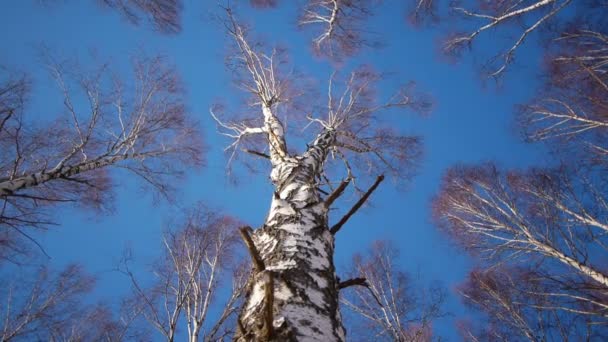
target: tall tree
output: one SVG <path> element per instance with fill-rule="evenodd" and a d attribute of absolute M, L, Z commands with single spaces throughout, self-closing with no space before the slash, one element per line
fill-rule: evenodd
<path fill-rule="evenodd" d="M 270 167 L 270 179 L 274 189 L 269 212 L 263 226 L 255 230 L 245 228 L 241 231 L 254 262 L 254 269 L 239 320 L 235 340 L 295 341 L 303 339 L 329 341 L 344 341 L 345 334 L 339 309 L 339 288 L 333 261 L 334 236 L 349 218 L 364 202 L 385 177 L 379 176 L 374 184 L 345 216 L 332 226 L 328 217 L 329 210 L 350 182 L 365 182 L 370 175 L 388 172 L 398 180 L 407 180 L 412 174 L 412 168 L 420 150 L 420 138 L 405 136 L 384 127 L 379 121 L 378 113 L 393 108 L 407 108 L 429 109 L 427 105 L 414 99 L 410 88 L 402 88 L 384 102 L 378 102 L 374 87 L 382 76 L 368 68 L 361 68 L 351 73 L 340 86 L 338 75 L 331 78 L 329 85 L 326 113 L 319 117 L 307 116 L 309 124 L 318 127 L 318 134 L 303 152 L 297 153 L 288 148 L 288 133 L 280 117 L 288 107 L 294 93 L 276 49 L 270 54 L 263 54 L 260 44 L 253 43 L 248 33 L 235 19 L 231 9 L 227 9 L 226 29 L 235 42 L 235 54 L 232 59 L 238 87 L 248 92 L 251 106 L 257 108 L 259 115 L 248 120 L 227 121 L 212 111 L 221 131 L 235 140 L 230 146 L 231 153 L 238 151 L 239 145 L 254 137 L 264 140 L 266 153 L 254 150 L 256 155 L 267 159 Z"/>
<path fill-rule="evenodd" d="M 366 254 L 353 256 L 353 263 L 349 273 L 352 278 L 339 283 L 340 288 L 350 287 L 341 298 L 341 304 L 360 317 L 349 323 L 357 337 L 350 339 L 363 341 L 376 340 L 411 342 L 430 341 L 432 337 L 432 326 L 433 320 L 445 315 L 442 306 L 445 299 L 445 292 L 440 286 L 434 285 L 424 289 L 408 274 L 398 268 L 398 249 L 389 242 L 385 241 L 375 241 Z"/>
<path fill-rule="evenodd" d="M 548 143 L 558 161 L 549 167 L 536 167 L 524 171 L 503 170 L 492 164 L 452 167 L 445 175 L 440 192 L 433 204 L 438 224 L 461 245 L 484 259 L 482 266 L 471 273 L 462 290 L 466 303 L 488 315 L 488 330 L 469 326 L 465 331 L 469 339 L 496 340 L 524 339 L 537 341 L 574 339 L 581 340 L 605 339 L 608 298 L 608 273 L 605 268 L 607 219 L 605 166 L 606 162 L 606 95 L 608 90 L 605 68 L 606 26 L 595 11 L 603 2 L 538 1 L 528 2 L 500 1 L 487 8 L 501 15 L 483 15 L 476 11 L 468 11 L 461 7 L 456 10 L 466 15 L 490 22 L 472 33 L 455 38 L 454 44 L 469 43 L 485 30 L 502 27 L 518 16 L 527 28 L 511 48 L 501 54 L 495 75 L 501 74 L 512 61 L 516 51 L 531 32 L 544 26 L 549 38 L 546 47 L 545 83 L 531 102 L 519 108 L 516 119 L 527 141 Z M 577 11 L 563 11 L 567 6 L 573 6 Z"/>
<path fill-rule="evenodd" d="M 485 270 L 478 269 L 471 272 L 466 282 L 458 288 L 463 297 L 465 304 L 486 314 L 486 317 L 476 318 L 476 325 L 466 321 L 460 323 L 460 329 L 464 339 L 475 341 L 561 341 L 574 340 L 597 341 L 606 339 L 606 329 L 594 326 L 601 325 L 594 316 L 572 308 L 571 304 L 577 301 L 576 296 L 566 294 L 559 302 L 563 303 L 561 310 L 557 310 L 556 296 L 558 292 L 554 283 L 546 275 L 525 267 L 512 267 L 499 266 Z M 585 308 L 584 304 L 579 308 Z"/>
<path fill-rule="evenodd" d="M 608 28 L 585 25 L 573 25 L 561 35 L 550 48 L 548 53 L 547 80 L 545 87 L 529 104 L 521 106 L 517 119 L 526 139 L 535 142 L 549 142 L 560 157 L 583 160 L 592 164 L 605 164 L 608 159 L 608 147 L 605 142 L 608 131 L 608 53 Z"/>
<path fill-rule="evenodd" d="M 29 90 L 28 83 L 24 77 L 5 78 L 1 81 L 0 100 L 0 258 L 9 258 L 24 251 L 22 241 L 31 238 L 27 231 L 32 227 L 44 229 L 54 222 L 51 206 L 65 202 L 101 209 L 112 208 L 112 180 L 121 168 L 137 176 L 161 194 L 168 196 L 185 168 L 201 165 L 201 142 L 195 123 L 188 117 L 183 98 L 183 90 L 177 73 L 160 57 L 133 59 L 134 80 L 122 80 L 105 65 L 90 72 L 79 72 L 74 64 L 66 62 L 49 62 L 49 72 L 57 83 L 63 105 L 60 117 L 50 122 L 26 115 L 26 102 Z"/>
<path fill-rule="evenodd" d="M 163 240 L 163 252 L 160 258 L 154 265 L 152 271 L 156 278 L 152 287 L 148 288 L 141 284 L 129 268 L 127 259 L 120 270 L 130 277 L 134 295 L 130 300 L 135 314 L 141 312 L 146 320 L 169 341 L 174 341 L 179 327 L 183 324 L 187 330 L 189 342 L 222 340 L 233 333 L 232 327 L 228 327 L 240 306 L 242 294 L 247 276 L 245 268 L 235 261 L 238 257 L 238 234 L 236 229 L 238 222 L 233 218 L 218 214 L 200 204 L 188 213 L 183 223 L 177 223 L 179 228 L 167 231 Z M 219 314 L 214 323 L 210 324 L 211 311 L 212 305 L 216 305 L 221 293 L 221 286 L 229 281 L 232 276 L 232 289 L 224 303 L 224 308 Z"/>
<path fill-rule="evenodd" d="M 452 168 L 445 177 L 441 191 L 434 203 L 439 224 L 457 241 L 466 248 L 485 258 L 490 272 L 496 265 L 513 264 L 521 269 L 528 283 L 490 274 L 491 281 L 504 281 L 497 286 L 509 288 L 505 281 L 524 287 L 515 289 L 522 296 L 529 296 L 528 303 L 541 302 L 543 304 L 531 304 L 535 309 L 571 313 L 590 317 L 596 325 L 589 324 L 589 329 L 603 331 L 608 313 L 608 273 L 605 269 L 606 243 L 606 182 L 585 177 L 589 174 L 571 173 L 565 168 L 554 170 L 533 170 L 526 172 L 510 172 L 505 174 L 492 165 Z M 490 290 L 482 276 L 471 280 L 470 284 L 485 286 L 471 291 L 486 292 Z M 505 303 L 500 295 L 487 293 L 486 297 L 505 305 L 518 305 L 526 300 L 519 300 L 515 303 Z M 532 290 L 525 288 L 531 280 L 539 284 L 539 289 Z M 547 313 L 547 319 L 556 319 L 559 314 Z M 533 322 L 525 322 L 529 329 L 533 329 Z M 529 316 L 523 314 L 520 319 L 525 321 Z M 492 316 L 499 311 L 489 311 Z M 553 320 L 547 324 L 557 324 Z"/>
<path fill-rule="evenodd" d="M 0 287 L 0 315 L 1 321 L 0 340 L 4 342 L 41 340 L 50 341 L 136 341 L 145 340 L 146 334 L 132 325 L 137 316 L 122 308 L 118 310 L 118 318 L 109 305 L 95 305 L 87 304 L 87 297 L 93 289 L 95 279 L 84 271 L 82 266 L 71 264 L 58 272 L 46 266 L 13 268 L 8 270 L 4 267 Z"/>

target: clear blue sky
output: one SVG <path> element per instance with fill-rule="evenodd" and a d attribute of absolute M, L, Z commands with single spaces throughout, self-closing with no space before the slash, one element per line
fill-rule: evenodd
<path fill-rule="evenodd" d="M 527 60 L 509 73 L 498 90 L 493 86 L 484 87 L 470 55 L 457 64 L 447 64 L 437 53 L 441 32 L 429 29 L 415 30 L 404 21 L 404 7 L 387 0 L 370 23 L 371 30 L 380 33 L 388 46 L 372 52 L 366 51 L 343 67 L 348 68 L 360 63 L 373 64 L 378 70 L 395 72 L 398 80 L 415 80 L 421 89 L 431 94 L 436 102 L 435 110 L 426 118 L 404 115 L 394 120 L 402 131 L 423 136 L 425 153 L 421 168 L 407 192 L 397 192 L 386 181 L 373 196 L 373 206 L 360 212 L 338 235 L 336 260 L 338 267 L 348 262 L 353 253 L 366 249 L 374 239 L 390 239 L 401 248 L 401 264 L 404 270 L 420 274 L 423 282 L 439 279 L 451 292 L 446 308 L 459 317 L 464 311 L 453 289 L 465 276 L 473 262 L 455 247 L 431 224 L 429 200 L 437 192 L 441 176 L 449 165 L 493 160 L 506 167 L 521 167 L 544 160 L 543 150 L 521 143 L 512 124 L 514 106 L 532 96 L 540 57 L 529 43 L 525 54 L 517 55 L 522 60 Z M 67 1 L 52 8 L 42 7 L 34 0 L 6 2 L 0 14 L 0 39 L 3 43 L 0 64 L 30 73 L 35 83 L 28 112 L 32 120 L 54 117 L 62 106 L 37 56 L 37 50 L 43 42 L 56 56 L 78 56 L 83 65 L 89 63 L 92 50 L 101 60 L 109 60 L 126 67 L 130 55 L 141 48 L 149 54 L 163 53 L 176 65 L 186 84 L 189 109 L 202 125 L 208 149 L 206 168 L 190 172 L 181 189 L 179 206 L 185 207 L 200 199 L 256 227 L 262 223 L 269 207 L 271 191 L 267 174 L 254 175 L 237 186 L 230 185 L 224 174 L 225 160 L 221 152 L 226 143 L 217 133 L 207 110 L 218 99 L 229 99 L 238 91 L 230 84 L 230 76 L 223 64 L 226 45 L 224 33 L 207 16 L 214 9 L 213 1 L 186 1 L 182 32 L 174 36 L 159 35 L 146 28 L 129 25 L 115 12 L 100 10 L 95 1 Z M 115 213 L 104 217 L 65 206 L 57 211 L 58 227 L 40 237 L 53 265 L 59 266 L 72 262 L 82 263 L 99 278 L 95 297 L 111 301 L 128 291 L 128 280 L 112 271 L 125 246 L 131 246 L 137 259 L 136 269 L 143 274 L 145 267 L 160 252 L 160 237 L 164 222 L 178 210 L 163 203 L 154 206 L 151 196 L 139 192 L 131 177 L 125 177 L 118 188 Z M 295 28 L 296 8 L 288 6 L 264 12 L 254 11 L 243 6 L 241 14 L 263 37 L 288 47 L 294 67 L 317 78 L 323 88 L 332 68 L 328 63 L 311 56 L 305 35 Z M 434 330 L 449 340 L 458 340 L 452 317 L 438 321 Z M 489 38 L 479 46 L 480 50 L 493 44 Z"/>

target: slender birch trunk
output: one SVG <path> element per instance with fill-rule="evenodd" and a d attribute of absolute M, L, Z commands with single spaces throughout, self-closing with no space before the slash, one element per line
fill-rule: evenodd
<path fill-rule="evenodd" d="M 12 194 L 17 191 L 22 189 L 34 187 L 52 180 L 69 177 L 82 173 L 108 166 L 127 159 L 132 156 L 125 154 L 123 155 L 117 155 L 100 158 L 87 162 L 80 163 L 72 166 L 63 166 L 52 170 L 37 172 L 10 180 L 0 180 L 0 196 L 4 196 Z"/>
<path fill-rule="evenodd" d="M 333 261 L 334 239 L 328 228 L 327 210 L 317 191 L 316 178 L 320 173 L 329 148 L 335 141 L 335 132 L 327 129 L 318 136 L 308 151 L 298 156 L 279 157 L 280 153 L 272 153 L 273 168 L 271 177 L 275 187 L 269 214 L 263 227 L 253 233 L 252 240 L 263 264 L 264 269 L 254 273 L 250 280 L 250 285 L 240 317 L 235 341 L 345 341 L 345 334 L 339 310 L 338 284 Z"/>

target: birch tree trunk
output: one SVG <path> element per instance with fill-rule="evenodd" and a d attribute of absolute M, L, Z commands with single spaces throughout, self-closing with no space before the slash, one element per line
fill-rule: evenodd
<path fill-rule="evenodd" d="M 241 234 L 253 259 L 254 271 L 250 278 L 234 341 L 345 341 L 345 332 L 339 310 L 339 289 L 346 286 L 337 279 L 333 262 L 335 234 L 351 215 L 355 213 L 382 180 L 385 170 L 399 170 L 399 178 L 408 179 L 407 169 L 418 152 L 418 139 L 393 133 L 376 125 L 376 114 L 387 109 L 417 105 L 407 89 L 400 89 L 384 103 L 377 103 L 370 88 L 382 77 L 366 68 L 357 69 L 344 79 L 341 94 L 333 97 L 333 74 L 329 83 L 327 114 L 325 118 L 306 117 L 310 122 L 320 127 L 320 132 L 304 153 L 290 155 L 287 145 L 286 130 L 277 114 L 281 105 L 289 104 L 299 92 L 292 88 L 291 72 L 281 68 L 285 63 L 275 48 L 270 55 L 256 51 L 260 44 L 250 44 L 247 39 L 247 31 L 238 24 L 230 8 L 226 8 L 225 27 L 234 40 L 237 53 L 230 57 L 237 67 L 236 80 L 238 87 L 250 93 L 252 106 L 260 106 L 262 115 L 253 121 L 223 121 L 211 110 L 211 114 L 222 134 L 234 140 L 226 150 L 232 151 L 229 162 L 243 140 L 264 133 L 269 154 L 248 150 L 244 151 L 269 159 L 271 166 L 270 176 L 274 189 L 269 213 L 262 227 L 252 232 L 250 228 L 241 228 Z M 343 218 L 330 229 L 328 225 L 328 209 L 354 176 L 346 152 L 365 156 L 367 173 L 377 173 L 378 179 Z M 346 176 L 335 190 L 324 172 L 325 162 L 330 169 L 332 163 L 342 163 Z M 321 186 L 328 186 L 333 192 L 323 199 L 319 194 Z M 429 108 L 421 101 L 420 108 Z M 331 150 L 333 159 L 326 158 Z"/>
<path fill-rule="evenodd" d="M 271 203 L 270 212 L 263 227 L 253 233 L 252 239 L 263 265 L 263 269 L 253 273 L 247 293 L 235 341 L 345 341 L 345 333 L 339 311 L 338 283 L 333 262 L 334 238 L 328 228 L 327 210 L 317 191 L 316 178 L 320 173 L 329 148 L 335 141 L 335 130 L 324 130 L 316 139 L 309 149 L 299 156 L 281 158 L 276 152 L 272 156 L 273 167 L 271 176 L 275 189 Z"/>

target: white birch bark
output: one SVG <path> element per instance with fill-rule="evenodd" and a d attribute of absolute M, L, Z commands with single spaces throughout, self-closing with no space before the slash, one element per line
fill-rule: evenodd
<path fill-rule="evenodd" d="M 5 196 L 10 195 L 20 190 L 29 188 L 40 185 L 49 181 L 62 178 L 68 178 L 78 174 L 93 170 L 102 168 L 133 157 L 133 155 L 125 154 L 98 158 L 92 161 L 79 163 L 75 165 L 65 166 L 47 171 L 41 171 L 10 180 L 0 180 L 0 196 Z"/>
<path fill-rule="evenodd" d="M 278 153 L 272 155 L 273 168 L 271 177 L 275 187 L 269 214 L 263 227 L 253 233 L 253 240 L 266 269 L 252 276 L 244 307 L 239 320 L 239 328 L 235 337 L 236 341 L 345 341 L 345 334 L 338 306 L 338 285 L 333 262 L 334 238 L 328 229 L 327 210 L 317 191 L 315 179 L 322 169 L 329 147 L 335 142 L 335 131 L 325 129 L 306 152 L 294 157 L 287 156 L 279 160 Z M 267 306 L 270 298 L 264 294 L 268 287 L 272 286 L 272 325 L 267 327 Z"/>

